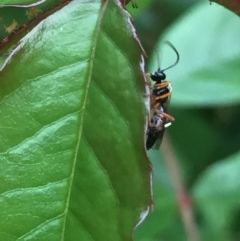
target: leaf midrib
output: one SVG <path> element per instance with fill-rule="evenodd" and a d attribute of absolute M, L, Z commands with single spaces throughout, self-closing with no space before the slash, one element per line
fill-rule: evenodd
<path fill-rule="evenodd" d="M 93 72 L 93 68 L 94 60 L 96 52 L 96 48 L 101 30 L 101 28 L 102 18 L 105 12 L 107 7 L 107 3 L 106 3 L 100 7 L 99 15 L 95 29 L 95 33 L 93 35 L 93 43 L 91 47 L 90 55 L 89 68 L 86 89 L 84 92 L 85 94 L 83 100 L 83 105 L 80 114 L 81 114 L 80 119 L 78 136 L 75 151 L 70 179 L 69 190 L 67 197 L 66 203 L 66 207 L 64 212 L 65 214 L 65 218 L 63 228 L 62 237 L 62 241 L 64 241 L 64 236 L 66 227 L 67 211 L 68 213 L 71 197 L 71 195 L 74 178 L 74 174 L 75 172 L 78 154 L 78 152 L 80 145 L 82 137 L 83 124 L 84 120 L 86 104 L 87 103 L 88 95 L 91 83 Z"/>

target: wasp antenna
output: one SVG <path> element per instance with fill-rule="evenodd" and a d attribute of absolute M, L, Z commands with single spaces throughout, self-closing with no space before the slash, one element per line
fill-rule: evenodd
<path fill-rule="evenodd" d="M 158 50 L 157 52 L 155 48 L 155 52 L 157 59 L 158 69 L 160 72 L 161 67 L 160 69 L 160 61 L 158 53 Z"/>
<path fill-rule="evenodd" d="M 179 61 L 179 54 L 177 50 L 174 45 L 170 42 L 169 41 L 165 41 L 165 42 L 169 47 L 170 45 L 170 49 L 171 47 L 174 52 L 175 52 L 177 57 L 175 62 L 171 65 L 161 71 L 165 71 L 175 66 Z"/>

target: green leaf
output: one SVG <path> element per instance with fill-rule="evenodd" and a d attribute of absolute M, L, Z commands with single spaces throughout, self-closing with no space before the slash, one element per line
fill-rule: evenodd
<path fill-rule="evenodd" d="M 23 38 L 20 44 L 21 49 L 0 74 L 0 174 L 1 178 L 0 189 L 1 193 L 0 202 L 0 238 L 5 241 L 22 240 L 50 241 L 74 240 L 130 240 L 134 228 L 150 205 L 150 169 L 144 146 L 144 128 L 146 116 L 145 102 L 145 84 L 140 64 L 142 64 L 141 51 L 128 15 L 113 1 L 106 2 L 102 7 L 99 1 L 84 0 L 86 1 L 74 1 L 42 22 Z"/>
<path fill-rule="evenodd" d="M 176 234 L 172 232 L 173 228 L 177 232 L 178 240 L 186 240 L 185 235 L 183 231 L 179 213 L 179 209 L 177 204 L 173 186 L 172 185 L 172 181 L 169 175 L 169 172 L 167 168 L 163 157 L 159 151 L 152 149 L 149 153 L 150 160 L 153 165 L 153 186 L 154 206 L 154 210 L 139 227 L 136 232 L 136 241 L 161 240 L 175 240 Z"/>
<path fill-rule="evenodd" d="M 46 1 L 47 0 L 1 0 L 1 5 L 7 4 L 8 5 L 35 5 L 35 6 Z"/>
<path fill-rule="evenodd" d="M 240 70 L 239 66 L 240 58 L 240 50 L 239 46 L 240 32 L 240 25 L 239 18 L 229 11 L 215 4 L 210 5 L 205 2 L 196 6 L 166 32 L 164 39 L 171 41 L 176 47 L 180 55 L 180 61 L 178 65 L 172 69 L 166 71 L 167 79 L 171 79 L 173 87 L 172 105 L 177 106 L 210 106 L 219 105 L 236 104 L 240 102 L 240 80 L 239 82 Z M 164 68 L 174 62 L 176 57 L 172 50 L 161 42 L 159 44 L 164 49 L 160 52 L 162 61 L 161 66 Z M 155 64 L 152 64 L 150 70 L 153 71 L 157 68 L 156 54 L 154 54 Z"/>
<path fill-rule="evenodd" d="M 239 210 L 240 200 L 239 186 L 240 186 L 239 172 L 240 168 L 240 152 L 239 152 L 215 164 L 206 170 L 207 171 L 203 174 L 195 185 L 194 190 L 194 195 L 198 205 L 204 215 L 205 220 L 209 226 L 209 227 L 213 227 L 216 232 L 224 228 L 226 229 L 231 222 L 233 217 L 232 215 L 235 210 Z"/>
<path fill-rule="evenodd" d="M 16 34 L 20 39 L 24 33 L 28 32 L 35 26 L 44 18 L 49 15 L 56 11 L 67 3 L 66 1 L 62 0 L 48 0 L 46 1 L 39 1 L 35 4 L 31 4 L 30 2 L 26 3 L 22 2 L 22 5 L 3 5 L 0 2 L 0 48 L 5 45 L 13 39 Z"/>

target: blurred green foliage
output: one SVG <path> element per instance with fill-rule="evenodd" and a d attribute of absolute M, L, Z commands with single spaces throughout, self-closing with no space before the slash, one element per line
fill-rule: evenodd
<path fill-rule="evenodd" d="M 226 9 L 214 3 L 211 4 L 207 1 L 192 1 L 138 0 L 138 10 L 128 8 L 134 17 L 134 21 L 142 43 L 148 54 L 147 65 L 146 69 L 152 72 L 157 68 L 156 51 L 160 58 L 160 62 L 163 68 L 174 62 L 176 56 L 162 42 L 162 40 L 169 40 L 175 45 L 180 54 L 180 63 L 173 69 L 167 71 L 167 78 L 171 80 L 173 88 L 172 103 L 169 111 L 176 119 L 173 126 L 167 130 L 173 143 L 179 159 L 186 185 L 194 200 L 197 223 L 202 239 L 212 241 L 240 241 L 240 186 L 239 182 L 240 172 L 240 158 L 239 149 L 240 129 L 239 125 L 240 79 L 240 23 L 237 16 Z M 165 166 L 163 158 L 159 152 L 152 149 L 149 153 L 153 165 L 154 195 L 155 209 L 137 230 L 135 240 L 139 241 L 168 240 L 175 241 L 187 240 L 183 227 L 172 183 Z"/>

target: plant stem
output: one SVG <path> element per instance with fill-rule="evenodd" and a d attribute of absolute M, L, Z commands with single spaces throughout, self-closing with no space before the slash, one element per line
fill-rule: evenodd
<path fill-rule="evenodd" d="M 184 178 L 183 178 L 177 157 L 171 142 L 169 136 L 165 135 L 164 138 L 163 142 L 161 146 L 161 149 L 163 153 L 166 164 L 174 186 L 178 203 L 180 209 L 181 215 L 188 241 L 201 241 L 196 222 L 193 213 L 193 204 L 191 200 L 191 198 L 186 189 L 184 182 Z"/>

